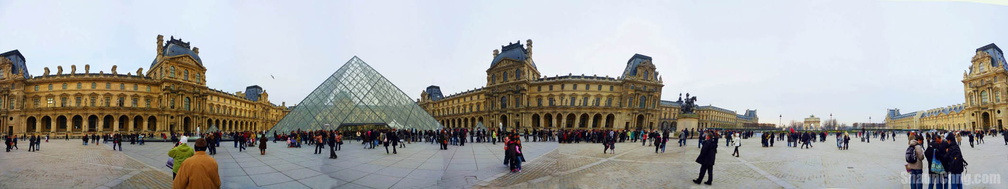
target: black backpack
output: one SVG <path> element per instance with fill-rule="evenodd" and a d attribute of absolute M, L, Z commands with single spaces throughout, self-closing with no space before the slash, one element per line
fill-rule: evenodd
<path fill-rule="evenodd" d="M 905 154 L 905 156 L 907 163 L 916 163 L 918 160 L 917 154 L 915 152 L 915 147 L 917 146 L 909 146 L 906 151 Z"/>

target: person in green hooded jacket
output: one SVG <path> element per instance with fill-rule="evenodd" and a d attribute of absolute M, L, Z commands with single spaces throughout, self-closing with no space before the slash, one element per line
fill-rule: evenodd
<path fill-rule="evenodd" d="M 178 144 L 168 152 L 168 156 L 173 158 L 174 162 L 172 170 L 173 174 L 173 180 L 178 172 L 181 166 L 183 161 L 190 157 L 194 155 L 194 149 L 187 145 L 187 137 L 182 136 Z"/>

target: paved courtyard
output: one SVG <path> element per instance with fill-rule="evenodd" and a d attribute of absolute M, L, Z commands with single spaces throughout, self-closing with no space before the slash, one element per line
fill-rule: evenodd
<path fill-rule="evenodd" d="M 286 148 L 280 143 L 268 143 L 267 155 L 261 156 L 254 147 L 245 152 L 238 152 L 231 142 L 223 142 L 216 155 L 224 188 L 529 188 L 906 188 L 903 155 L 905 136 L 899 136 L 897 142 L 873 140 L 870 144 L 853 140 L 849 151 L 836 150 L 834 143 L 815 143 L 812 149 L 788 148 L 779 140 L 773 148 L 761 148 L 756 138 L 744 140 L 740 158 L 730 156 L 732 148 L 719 144 L 713 186 L 696 185 L 689 181 L 697 176 L 699 165 L 693 162 L 699 151 L 694 140 L 689 140 L 687 146 L 679 147 L 671 140 L 665 153 L 654 153 L 654 147 L 631 143 L 617 143 L 617 154 L 601 154 L 601 144 L 565 144 L 526 142 L 524 151 L 529 159 L 521 173 L 509 173 L 502 163 L 503 144 L 469 143 L 464 147 L 450 146 L 448 150 L 438 150 L 436 145 L 414 142 L 393 155 L 386 155 L 383 148 L 365 149 L 358 143 L 348 141 L 336 160 L 327 159 L 328 154 L 312 155 L 313 148 Z M 143 146 L 127 144 L 123 151 L 112 151 L 108 144 L 82 146 L 79 140 L 51 140 L 38 152 L 27 152 L 27 142 L 22 142 L 20 150 L 0 154 L 0 188 L 170 188 L 171 171 L 164 166 L 171 143 L 149 143 Z M 999 137 L 987 137 L 988 143 L 970 149 L 966 143 L 962 151 L 970 165 L 967 173 L 976 175 L 967 188 L 1005 188 L 1003 174 L 1008 172 L 1008 148 Z"/>

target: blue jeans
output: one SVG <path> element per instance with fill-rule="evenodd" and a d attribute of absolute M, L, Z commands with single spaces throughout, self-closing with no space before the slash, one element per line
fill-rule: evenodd
<path fill-rule="evenodd" d="M 962 183 L 962 175 L 961 173 L 959 174 L 950 174 L 951 176 L 950 182 L 951 184 L 951 188 L 954 189 L 961 189 L 963 188 Z"/>
<path fill-rule="evenodd" d="M 913 189 L 923 189 L 922 176 L 922 170 L 915 170 L 911 169 L 910 172 L 910 188 Z"/>
<path fill-rule="evenodd" d="M 929 189 L 935 189 L 933 188 L 943 189 L 947 189 L 948 185 L 947 181 L 948 179 L 948 175 L 946 174 L 930 174 L 930 176 Z"/>

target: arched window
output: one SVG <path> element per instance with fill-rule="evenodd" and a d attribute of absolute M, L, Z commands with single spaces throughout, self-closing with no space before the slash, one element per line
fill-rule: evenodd
<path fill-rule="evenodd" d="M 172 66 L 170 68 L 170 77 L 175 77 L 175 68 L 176 67 Z"/>
<path fill-rule="evenodd" d="M 639 108 L 645 108 L 647 100 L 646 102 L 646 96 L 641 96 L 640 99 L 639 104 Z"/>
<path fill-rule="evenodd" d="M 987 92 L 988 91 L 981 91 L 980 97 L 981 103 L 981 104 L 985 104 L 989 103 L 989 96 Z"/>
<path fill-rule="evenodd" d="M 184 98 L 184 109 L 188 111 L 189 109 L 190 111 L 191 106 L 191 102 L 189 97 L 185 97 L 187 98 Z"/>
<path fill-rule="evenodd" d="M 507 72 L 503 72 L 503 73 L 502 77 L 504 82 L 507 82 L 508 80 L 508 76 Z"/>
<path fill-rule="evenodd" d="M 507 97 L 501 97 L 500 102 L 500 108 L 503 109 L 507 108 Z M 506 74 L 505 75 L 506 77 Z"/>
<path fill-rule="evenodd" d="M 188 70 L 184 70 L 183 73 L 183 80 L 188 80 L 189 74 Z"/>
<path fill-rule="evenodd" d="M 519 80 L 521 76 L 520 70 L 521 72 L 520 68 L 518 69 L 516 69 L 515 72 L 515 80 Z"/>

